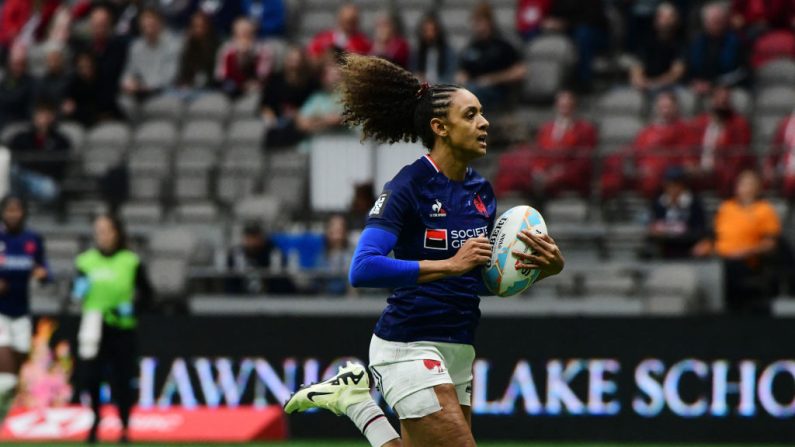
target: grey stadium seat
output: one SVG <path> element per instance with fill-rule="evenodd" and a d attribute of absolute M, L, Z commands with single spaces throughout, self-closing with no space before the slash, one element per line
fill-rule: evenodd
<path fill-rule="evenodd" d="M 757 85 L 761 87 L 776 86 L 776 85 L 789 86 L 795 85 L 795 61 L 787 59 L 779 59 L 770 62 L 764 65 L 756 71 L 755 76 Z"/>
<path fill-rule="evenodd" d="M 281 212 L 280 205 L 280 200 L 276 197 L 270 195 L 268 196 L 254 196 L 248 197 L 238 202 L 235 206 L 234 212 L 237 219 L 242 222 L 249 221 L 259 221 L 265 223 L 269 223 L 274 222 Z"/>
<path fill-rule="evenodd" d="M 199 97 L 189 104 L 187 108 L 186 119 L 193 120 L 204 119 L 222 121 L 226 121 L 231 111 L 231 106 L 229 100 L 224 94 L 218 93 L 206 93 Z"/>
<path fill-rule="evenodd" d="M 770 147 L 777 128 L 783 116 L 781 115 L 755 115 L 753 122 L 753 135 L 754 145 L 758 153 L 765 153 L 769 147 Z"/>
<path fill-rule="evenodd" d="M 216 195 L 217 199 L 225 203 L 232 203 L 242 198 L 252 195 L 258 187 L 258 180 L 256 176 L 252 175 L 242 175 L 237 171 L 224 171 L 222 170 L 217 179 L 216 186 Z"/>
<path fill-rule="evenodd" d="M 577 198 L 561 198 L 559 199 L 550 199 L 544 206 L 544 212 L 545 220 L 552 223 L 560 222 L 562 223 L 585 222 L 588 214 L 588 204 L 586 200 Z"/>
<path fill-rule="evenodd" d="M 740 88 L 733 88 L 731 94 L 731 100 L 734 107 L 737 112 L 743 115 L 748 116 L 752 113 L 753 105 L 751 96 L 747 90 Z"/>
<path fill-rule="evenodd" d="M 685 117 L 693 116 L 696 111 L 698 101 L 696 97 L 692 91 L 688 89 L 679 89 L 676 91 L 677 101 L 678 101 L 680 114 Z"/>
<path fill-rule="evenodd" d="M 217 160 L 216 152 L 212 149 L 205 147 L 199 147 L 195 148 L 184 148 L 175 154 L 175 170 L 178 172 L 207 172 L 214 166 Z"/>
<path fill-rule="evenodd" d="M 159 204 L 150 202 L 129 202 L 122 205 L 120 212 L 121 218 L 126 222 L 132 224 L 159 224 L 163 219 L 163 210 Z"/>
<path fill-rule="evenodd" d="M 230 125 L 226 138 L 226 143 L 231 146 L 245 145 L 248 146 L 259 147 L 262 141 L 264 135 L 265 129 L 263 121 L 259 119 L 247 119 L 243 120 L 237 120 Z"/>
<path fill-rule="evenodd" d="M 218 121 L 208 120 L 199 120 L 186 123 L 181 135 L 180 144 L 183 147 L 207 147 L 216 148 L 220 146 L 223 141 L 223 129 L 221 125 Z"/>
<path fill-rule="evenodd" d="M 187 269 L 188 263 L 187 258 L 159 257 L 154 257 L 150 262 L 148 266 L 148 273 L 158 297 L 177 297 L 181 296 L 186 292 L 187 280 Z"/>
<path fill-rule="evenodd" d="M 551 35 L 543 35 L 534 39 L 526 46 L 525 55 L 529 61 L 546 60 L 552 60 L 561 62 L 570 65 L 576 60 L 576 49 L 570 39 L 562 35 L 555 34 Z"/>
<path fill-rule="evenodd" d="M 220 215 L 218 208 L 213 202 L 198 202 L 197 203 L 179 204 L 175 210 L 175 216 L 177 221 L 181 223 L 190 223 L 205 224 L 217 221 L 219 219 Z"/>
<path fill-rule="evenodd" d="M 563 84 L 564 71 L 562 63 L 555 61 L 550 61 L 540 60 L 529 63 L 527 72 L 523 86 L 523 96 L 524 100 L 532 102 L 538 101 L 545 102 L 552 100 Z"/>
<path fill-rule="evenodd" d="M 180 202 L 197 201 L 206 201 L 210 195 L 210 173 L 206 171 L 185 171 L 177 172 L 173 182 L 173 193 L 176 200 Z"/>
<path fill-rule="evenodd" d="M 643 123 L 637 117 L 625 116 L 608 116 L 601 120 L 599 134 L 601 143 L 623 145 L 631 142 L 643 127 Z"/>
<path fill-rule="evenodd" d="M 108 169 L 121 163 L 124 158 L 125 152 L 124 148 L 114 147 L 92 147 L 82 154 L 82 160 L 83 172 L 88 175 L 96 177 L 104 174 Z"/>
<path fill-rule="evenodd" d="M 244 96 L 243 96 L 235 101 L 232 107 L 232 116 L 233 120 L 244 119 L 248 119 L 256 117 L 259 115 L 259 102 L 260 98 L 259 93 L 250 93 Z"/>
<path fill-rule="evenodd" d="M 68 122 L 63 122 L 58 125 L 58 129 L 68 138 L 72 146 L 72 151 L 78 152 L 82 150 L 86 138 L 86 134 L 85 130 L 81 124 L 73 121 L 66 121 Z"/>
<path fill-rule="evenodd" d="M 131 136 L 130 130 L 127 124 L 120 122 L 106 122 L 98 125 L 89 132 L 87 136 L 87 145 L 94 148 L 99 147 L 109 147 L 126 148 L 129 144 Z"/>
<path fill-rule="evenodd" d="M 156 147 L 141 147 L 129 153 L 128 165 L 132 173 L 151 176 L 163 177 L 170 172 L 170 155 L 168 151 L 162 148 Z"/>
<path fill-rule="evenodd" d="M 265 190 L 268 194 L 279 197 L 283 205 L 293 210 L 298 210 L 307 204 L 306 193 L 307 180 L 305 175 L 289 173 L 279 173 L 278 170 L 265 178 Z"/>
<path fill-rule="evenodd" d="M 458 7 L 445 10 L 445 14 L 440 17 L 445 27 L 449 34 L 464 33 L 471 34 L 471 19 L 470 21 L 471 12 L 469 8 L 463 8 Z"/>
<path fill-rule="evenodd" d="M 779 86 L 764 89 L 756 95 L 755 114 L 771 114 L 778 113 L 782 115 L 791 112 L 795 106 L 795 88 Z"/>
<path fill-rule="evenodd" d="M 176 127 L 173 123 L 162 121 L 151 121 L 143 123 L 135 132 L 133 139 L 135 145 L 140 147 L 153 146 L 164 148 L 172 148 L 176 145 L 177 139 L 177 131 Z"/>
<path fill-rule="evenodd" d="M 644 99 L 641 93 L 631 88 L 623 88 L 609 91 L 600 98 L 598 102 L 598 109 L 601 117 L 620 115 L 639 117 L 644 113 Z"/>
<path fill-rule="evenodd" d="M 174 226 L 176 227 L 160 228 L 151 233 L 149 239 L 149 251 L 153 254 L 161 256 L 166 256 L 183 257 L 188 258 L 192 253 L 195 247 L 196 242 L 196 238 L 194 234 L 183 227 Z"/>
<path fill-rule="evenodd" d="M 336 21 L 336 12 L 332 10 L 305 10 L 302 15 L 300 22 L 300 34 L 309 35 L 313 35 L 332 26 Z"/>
<path fill-rule="evenodd" d="M 0 140 L 3 144 L 7 144 L 12 137 L 18 133 L 25 130 L 29 127 L 29 123 L 25 122 L 14 122 L 5 125 L 2 130 L 2 134 L 0 134 Z"/>
<path fill-rule="evenodd" d="M 244 174 L 261 175 L 263 168 L 263 156 L 262 152 L 258 147 L 245 146 L 233 147 L 224 152 L 221 166 L 224 171 L 235 171 Z"/>
<path fill-rule="evenodd" d="M 141 109 L 141 115 L 144 120 L 166 120 L 174 122 L 180 122 L 184 111 L 184 104 L 181 99 L 173 95 L 161 95 L 145 101 Z"/>

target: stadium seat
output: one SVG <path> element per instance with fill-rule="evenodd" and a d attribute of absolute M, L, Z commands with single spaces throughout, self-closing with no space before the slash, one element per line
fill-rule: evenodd
<path fill-rule="evenodd" d="M 612 90 L 606 93 L 598 100 L 597 109 L 600 117 L 617 116 L 629 116 L 637 118 L 642 116 L 645 108 L 644 99 L 641 93 L 631 88 L 621 88 Z"/>
<path fill-rule="evenodd" d="M 249 196 L 239 201 L 234 208 L 235 217 L 241 222 L 256 221 L 263 223 L 267 226 L 275 222 L 281 214 L 281 200 L 272 195 L 262 195 L 260 196 Z"/>
<path fill-rule="evenodd" d="M 126 123 L 118 122 L 105 122 L 99 124 L 90 131 L 87 136 L 87 142 L 88 146 L 93 148 L 102 147 L 106 147 L 127 148 L 130 142 L 131 134 L 129 127 Z"/>
<path fill-rule="evenodd" d="M 694 93 L 689 89 L 677 89 L 676 94 L 679 107 L 680 114 L 684 117 L 693 117 L 696 113 L 698 104 L 698 100 Z"/>
<path fill-rule="evenodd" d="M 306 173 L 308 169 L 309 158 L 307 154 L 294 150 L 287 149 L 287 150 L 274 151 L 269 154 L 268 159 L 268 168 L 269 172 L 282 171 L 286 171 Z"/>
<path fill-rule="evenodd" d="M 779 85 L 786 86 L 790 86 L 795 85 L 795 61 L 787 59 L 778 59 L 770 62 L 764 65 L 755 72 L 756 85 L 761 88 Z"/>
<path fill-rule="evenodd" d="M 698 287 L 698 281 L 696 275 L 696 271 L 691 267 L 684 265 L 656 265 L 649 270 L 649 274 L 644 283 L 644 287 L 647 293 L 653 294 L 670 295 L 677 295 L 689 298 L 695 298 Z"/>
<path fill-rule="evenodd" d="M 0 135 L 0 140 L 3 144 L 7 144 L 10 139 L 16 134 L 28 128 L 29 123 L 25 122 L 14 122 L 5 125 L 2 129 L 2 133 Z"/>
<path fill-rule="evenodd" d="M 167 300 L 181 297 L 186 293 L 188 266 L 187 258 L 162 257 L 156 256 L 148 263 L 149 275 L 158 298 Z"/>
<path fill-rule="evenodd" d="M 145 102 L 141 108 L 141 115 L 144 120 L 167 120 L 176 123 L 181 120 L 184 109 L 184 104 L 181 99 L 174 95 L 165 94 L 150 99 Z"/>
<path fill-rule="evenodd" d="M 181 133 L 180 142 L 181 147 L 200 147 L 219 148 L 223 141 L 223 129 L 221 125 L 218 121 L 208 120 L 187 121 Z"/>
<path fill-rule="evenodd" d="M 600 127 L 599 131 L 600 139 L 600 145 L 606 145 L 619 146 L 615 148 L 617 149 L 632 142 L 637 134 L 643 127 L 643 123 L 638 117 L 626 116 L 607 116 L 600 121 Z"/>
<path fill-rule="evenodd" d="M 319 32 L 332 27 L 335 22 L 336 24 L 336 11 L 330 10 L 305 10 L 300 21 L 300 33 L 304 35 L 313 36 Z"/>
<path fill-rule="evenodd" d="M 258 180 L 256 176 L 252 175 L 244 175 L 240 172 L 235 170 L 222 170 L 217 178 L 216 187 L 216 196 L 219 201 L 230 204 L 242 198 L 253 194 L 257 188 L 258 184 Z"/>
<path fill-rule="evenodd" d="M 537 60 L 528 63 L 528 68 L 523 85 L 523 100 L 530 102 L 548 102 L 552 101 L 555 95 L 562 86 L 565 74 L 562 63 L 557 61 Z"/>
<path fill-rule="evenodd" d="M 159 204 L 152 202 L 130 202 L 123 204 L 120 210 L 120 216 L 127 224 L 159 224 L 163 219 L 163 210 Z"/>
<path fill-rule="evenodd" d="M 762 90 L 756 95 L 755 110 L 755 114 L 772 114 L 777 113 L 783 115 L 791 112 L 795 103 L 795 88 L 792 86 L 778 86 L 776 87 L 770 87 Z"/>
<path fill-rule="evenodd" d="M 283 206 L 293 211 L 301 209 L 306 205 L 306 187 L 307 179 L 305 175 L 294 173 L 275 171 L 265 178 L 265 193 L 279 198 Z"/>
<path fill-rule="evenodd" d="M 196 241 L 195 235 L 191 232 L 182 227 L 174 226 L 173 227 L 159 228 L 150 233 L 148 251 L 154 255 L 161 256 L 183 257 L 187 259 L 193 251 Z"/>
<path fill-rule="evenodd" d="M 217 160 L 216 152 L 213 149 L 205 147 L 189 148 L 184 148 L 175 154 L 175 171 L 181 173 L 195 173 L 197 172 L 204 173 L 210 170 L 215 164 Z"/>
<path fill-rule="evenodd" d="M 772 115 L 755 114 L 753 122 L 753 134 L 754 147 L 758 153 L 766 153 L 768 149 L 772 145 L 772 141 L 780 121 L 782 119 L 783 115 L 776 114 Z"/>
<path fill-rule="evenodd" d="M 235 171 L 244 175 L 261 175 L 263 167 L 263 155 L 260 148 L 253 146 L 240 146 L 231 148 L 223 152 L 223 158 L 221 168 L 226 171 Z"/>
<path fill-rule="evenodd" d="M 558 199 L 551 199 L 544 205 L 543 212 L 545 221 L 552 224 L 559 223 L 585 222 L 588 215 L 588 205 L 587 201 L 579 198 L 562 198 Z"/>
<path fill-rule="evenodd" d="M 93 146 L 82 154 L 82 169 L 85 174 L 89 176 L 96 177 L 103 175 L 109 168 L 119 164 L 123 161 L 125 154 L 124 148 L 110 146 L 108 147 L 95 147 Z"/>
<path fill-rule="evenodd" d="M 189 103 L 186 114 L 185 119 L 192 120 L 206 119 L 209 120 L 215 120 L 219 122 L 225 122 L 230 115 L 231 107 L 229 99 L 222 93 L 212 92 L 214 93 L 206 93 Z"/>
<path fill-rule="evenodd" d="M 440 15 L 441 20 L 448 33 L 453 34 L 462 34 L 471 35 L 471 8 L 461 7 L 457 5 L 455 7 L 444 11 L 444 14 Z"/>
<path fill-rule="evenodd" d="M 197 223 L 198 224 L 205 224 L 215 222 L 219 219 L 220 215 L 218 208 L 213 202 L 197 202 L 195 203 L 187 203 L 178 205 L 175 209 L 174 214 L 177 222 L 189 224 Z"/>
<path fill-rule="evenodd" d="M 751 96 L 747 90 L 740 88 L 733 88 L 731 94 L 731 100 L 737 112 L 748 117 L 751 115 L 753 107 L 753 102 Z"/>
<path fill-rule="evenodd" d="M 567 65 L 573 64 L 577 58 L 576 49 L 570 39 L 562 35 L 554 34 L 540 36 L 534 39 L 526 46 L 525 55 L 528 61 L 533 62 L 537 60 L 551 60 L 560 62 Z"/>
<path fill-rule="evenodd" d="M 58 128 L 69 140 L 71 144 L 71 150 L 76 153 L 82 151 L 86 137 L 86 133 L 81 124 L 73 121 L 69 121 L 65 122 L 59 123 Z"/>
<path fill-rule="evenodd" d="M 259 93 L 252 93 L 241 97 L 235 101 L 232 107 L 232 116 L 233 122 L 242 119 L 251 119 L 259 116 L 259 105 L 260 97 Z"/>
<path fill-rule="evenodd" d="M 139 147 L 153 146 L 172 149 L 177 143 L 177 130 L 175 125 L 169 122 L 161 121 L 148 121 L 139 126 L 134 133 L 133 138 L 133 144 Z"/>
<path fill-rule="evenodd" d="M 201 201 L 206 201 L 210 195 L 210 173 L 206 170 L 204 171 L 180 171 L 176 173 L 173 183 L 173 196 L 178 202 Z"/>
<path fill-rule="evenodd" d="M 265 128 L 263 121 L 260 119 L 246 119 L 236 120 L 232 122 L 226 135 L 226 144 L 230 146 L 244 146 L 260 147 L 264 136 Z"/>
<path fill-rule="evenodd" d="M 170 171 L 170 157 L 168 151 L 159 147 L 141 147 L 129 153 L 128 163 L 129 169 L 134 175 L 139 174 L 161 177 L 165 177 Z"/>

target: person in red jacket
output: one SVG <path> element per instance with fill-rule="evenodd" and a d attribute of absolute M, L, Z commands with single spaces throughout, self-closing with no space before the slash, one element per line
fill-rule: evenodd
<path fill-rule="evenodd" d="M 528 193 L 538 198 L 554 196 L 563 191 L 575 191 L 587 196 L 591 180 L 592 162 L 591 156 L 597 141 L 597 132 L 593 124 L 577 116 L 577 97 L 572 91 L 565 90 L 558 93 L 556 101 L 556 117 L 540 127 L 534 148 L 523 147 L 507 153 L 500 158 L 499 169 L 495 184 L 495 191 L 499 198 L 511 192 Z"/>
<path fill-rule="evenodd" d="M 7 0 L 0 7 L 0 48 L 6 50 L 18 39 L 24 40 L 28 39 L 37 40 L 41 39 L 48 26 L 50 21 L 62 0 L 42 0 L 38 1 L 24 0 Z M 24 44 L 32 44 L 32 41 L 25 41 Z M 28 30 L 24 29 L 30 26 L 34 26 Z M 33 34 L 28 34 L 24 31 L 29 31 Z"/>
<path fill-rule="evenodd" d="M 313 60 L 322 62 L 322 58 L 328 50 L 335 49 L 343 50 L 347 52 L 361 54 L 370 54 L 372 45 L 365 34 L 360 31 L 359 26 L 359 10 L 357 6 L 351 3 L 344 5 L 339 9 L 336 28 L 319 32 L 308 45 L 308 53 Z"/>
<path fill-rule="evenodd" d="M 721 195 L 726 197 L 732 194 L 734 181 L 742 170 L 749 167 L 753 162 L 749 149 L 751 135 L 748 120 L 735 111 L 731 101 L 731 90 L 723 85 L 714 89 L 711 96 L 710 110 L 692 120 L 694 135 L 694 145 L 692 153 L 685 165 L 697 188 L 715 190 Z"/>
<path fill-rule="evenodd" d="M 274 54 L 270 48 L 259 43 L 256 39 L 256 26 L 249 18 L 238 18 L 233 25 L 233 36 L 219 51 L 215 74 L 217 80 L 221 85 L 222 90 L 232 97 L 249 92 L 259 91 L 263 82 L 270 73 L 274 62 Z"/>
<path fill-rule="evenodd" d="M 552 0 L 518 0 L 516 16 L 516 29 L 518 33 L 526 42 L 541 34 L 542 30 L 542 24 L 548 13 L 552 4 Z"/>
<path fill-rule="evenodd" d="M 731 11 L 732 15 L 731 20 L 733 27 L 738 31 L 744 32 L 748 37 L 753 39 L 768 30 L 777 28 L 784 29 L 795 26 L 795 1 L 789 0 L 733 0 L 731 6 Z"/>
<path fill-rule="evenodd" d="M 765 161 L 765 182 L 778 188 L 784 196 L 790 200 L 795 200 L 795 109 L 791 114 L 781 120 L 775 134 L 770 154 Z"/>
<path fill-rule="evenodd" d="M 664 171 L 669 167 L 683 164 L 687 157 L 687 151 L 693 145 L 692 129 L 680 116 L 676 95 L 670 91 L 665 91 L 657 95 L 655 102 L 655 115 L 652 122 L 638 133 L 630 149 L 613 155 L 605 160 L 601 182 L 602 195 L 607 198 L 614 196 L 620 191 L 626 189 L 636 190 L 648 198 L 654 197 L 661 189 Z"/>

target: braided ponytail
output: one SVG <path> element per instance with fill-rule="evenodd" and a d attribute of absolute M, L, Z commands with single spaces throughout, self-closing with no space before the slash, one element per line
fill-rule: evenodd
<path fill-rule="evenodd" d="M 434 143 L 435 135 L 430 127 L 430 120 L 435 117 L 445 117 L 450 104 L 450 95 L 461 87 L 450 85 L 435 85 L 421 84 L 414 75 L 402 68 L 381 58 L 348 54 L 344 59 L 342 66 L 342 82 L 340 87 L 344 109 L 343 118 L 346 124 L 352 126 L 362 126 L 365 139 L 370 138 L 378 142 L 393 144 L 400 141 L 415 142 L 419 139 L 426 148 L 431 149 Z"/>

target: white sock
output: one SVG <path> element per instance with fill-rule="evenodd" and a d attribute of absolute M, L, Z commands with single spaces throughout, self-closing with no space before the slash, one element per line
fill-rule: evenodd
<path fill-rule="evenodd" d="M 351 405 L 346 409 L 346 414 L 364 435 L 370 443 L 372 447 L 381 447 L 391 440 L 399 438 L 399 436 L 390 423 L 379 406 L 371 398 L 362 402 Z"/>

